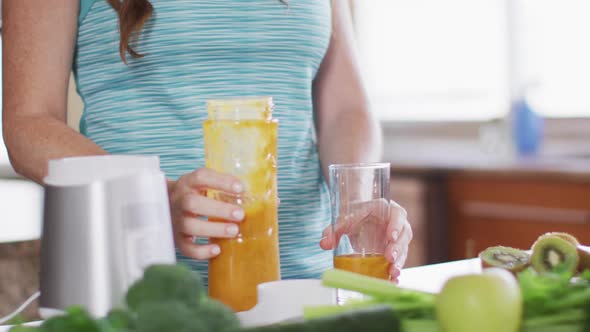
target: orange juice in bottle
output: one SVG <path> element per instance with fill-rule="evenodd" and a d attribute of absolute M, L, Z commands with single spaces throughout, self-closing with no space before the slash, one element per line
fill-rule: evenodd
<path fill-rule="evenodd" d="M 257 286 L 261 283 L 280 280 L 280 273 L 277 211 L 278 207 L 277 184 L 277 120 L 272 118 L 273 102 L 271 97 L 243 98 L 207 101 L 208 118 L 204 123 L 204 133 L 206 160 L 206 167 L 238 177 L 246 187 L 242 195 L 232 195 L 216 191 L 209 191 L 207 196 L 220 200 L 240 205 L 245 209 L 245 219 L 238 224 L 240 231 L 234 239 L 210 239 L 210 242 L 220 245 L 221 254 L 209 261 L 209 296 L 222 302 L 237 312 L 249 310 L 257 304 Z"/>

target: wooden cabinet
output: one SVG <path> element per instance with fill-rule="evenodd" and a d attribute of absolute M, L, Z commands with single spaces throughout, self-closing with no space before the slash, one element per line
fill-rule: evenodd
<path fill-rule="evenodd" d="M 426 234 L 427 228 L 425 224 L 426 220 L 425 216 L 426 212 L 425 207 L 425 195 L 426 189 L 424 183 L 417 179 L 402 179 L 393 179 L 390 183 L 390 193 L 392 199 L 405 208 L 408 213 L 408 218 L 412 228 L 414 236 L 408 251 L 408 257 L 406 261 L 406 267 L 418 266 L 427 264 L 427 238 Z"/>
<path fill-rule="evenodd" d="M 476 257 L 482 250 L 490 246 L 502 245 L 525 249 L 529 249 L 531 245 L 540 234 L 552 231 L 568 232 L 578 237 L 581 242 L 590 244 L 590 183 L 561 181 L 539 178 L 524 179 L 520 177 L 484 175 L 476 176 L 457 175 L 447 177 L 447 215 L 449 260 L 453 260 Z"/>
<path fill-rule="evenodd" d="M 445 212 L 444 187 L 444 180 L 436 176 L 407 176 L 392 174 L 390 185 L 391 198 L 406 209 L 413 232 L 413 239 L 410 244 L 405 267 L 410 267 L 442 262 L 446 260 L 446 239 Z"/>

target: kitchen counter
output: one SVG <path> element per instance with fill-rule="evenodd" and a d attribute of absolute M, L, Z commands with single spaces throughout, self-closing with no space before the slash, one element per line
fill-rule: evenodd
<path fill-rule="evenodd" d="M 430 292 L 437 293 L 448 279 L 454 276 L 476 273 L 481 273 L 481 268 L 479 259 L 465 260 L 429 265 L 419 267 L 407 268 L 402 271 L 399 284 L 400 287 L 408 288 Z M 0 326 L 0 332 L 8 331 L 8 328 Z M 299 298 L 302 294 L 298 293 Z M 324 296 L 330 296 L 328 293 Z"/>
<path fill-rule="evenodd" d="M 391 197 L 407 208 L 416 235 L 409 255 L 421 254 L 421 265 L 476 257 L 479 252 L 487 247 L 498 244 L 520 248 L 528 248 L 540 234 L 552 231 L 568 232 L 583 242 L 590 242 L 590 202 L 587 198 L 590 194 L 590 144 L 555 142 L 546 145 L 537 157 L 518 158 L 504 149 L 491 147 L 487 148 L 473 140 L 413 139 L 389 144 L 386 148 L 385 160 L 391 162 Z M 416 194 L 412 193 L 412 185 Z"/>
<path fill-rule="evenodd" d="M 499 150 L 487 151 L 478 144 L 469 141 L 435 140 L 428 139 L 424 140 L 409 140 L 406 146 L 403 141 L 386 146 L 384 159 L 392 164 L 392 176 L 401 176 L 406 175 L 428 177 L 432 176 L 451 175 L 480 176 L 484 175 L 550 179 L 586 182 L 590 183 L 590 146 L 570 145 L 565 143 L 561 144 L 556 143 L 546 147 L 537 157 L 517 157 L 505 151 Z"/>
<path fill-rule="evenodd" d="M 481 262 L 479 258 L 462 260 L 422 266 L 403 269 L 399 278 L 399 286 L 412 289 L 435 293 L 439 293 L 446 281 L 452 277 L 460 275 L 482 273 Z"/>

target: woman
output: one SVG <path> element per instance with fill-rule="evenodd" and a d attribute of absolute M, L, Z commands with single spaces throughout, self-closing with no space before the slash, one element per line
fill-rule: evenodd
<path fill-rule="evenodd" d="M 72 156 L 114 153 L 155 154 L 160 156 L 161 165 L 168 177 L 176 245 L 180 260 L 201 270 L 220 250 L 216 245 L 195 243 L 192 238 L 232 237 L 238 232 L 235 223 L 211 223 L 197 217 L 208 216 L 239 222 L 245 216 L 241 208 L 201 196 L 202 189 L 213 188 L 239 192 L 242 186 L 234 177 L 203 168 L 202 121 L 207 117 L 203 106 L 207 99 L 246 96 L 271 95 L 277 105 L 274 114 L 281 124 L 278 152 L 280 206 L 279 210 L 282 274 L 284 278 L 316 277 L 331 264 L 331 236 L 323 230 L 329 222 L 329 200 L 325 180 L 329 164 L 378 160 L 381 146 L 378 124 L 369 113 L 352 46 L 352 34 L 347 0 L 292 0 L 287 3 L 277 0 L 184 0 L 51 0 L 37 1 L 5 0 L 3 6 L 4 38 L 4 136 L 11 161 L 16 171 L 38 182 L 42 180 L 49 159 Z M 412 234 L 403 209 L 392 202 L 388 258 L 392 264 L 391 273 L 396 279 L 405 261 Z M 65 124 L 68 77 L 72 68 L 76 77 L 77 87 L 85 106 L 79 134 Z"/>

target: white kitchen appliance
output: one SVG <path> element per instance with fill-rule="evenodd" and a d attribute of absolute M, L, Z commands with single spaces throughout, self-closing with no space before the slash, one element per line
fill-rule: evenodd
<path fill-rule="evenodd" d="M 172 233 L 166 179 L 159 165 L 159 158 L 154 156 L 109 155 L 67 158 L 49 161 L 48 176 L 44 179 L 45 186 L 43 224 L 41 238 L 40 315 L 45 319 L 61 312 L 66 308 L 73 305 L 83 306 L 95 317 L 103 316 L 112 308 L 124 304 L 124 296 L 129 286 L 140 277 L 147 266 L 158 263 L 172 264 L 176 262 Z"/>

